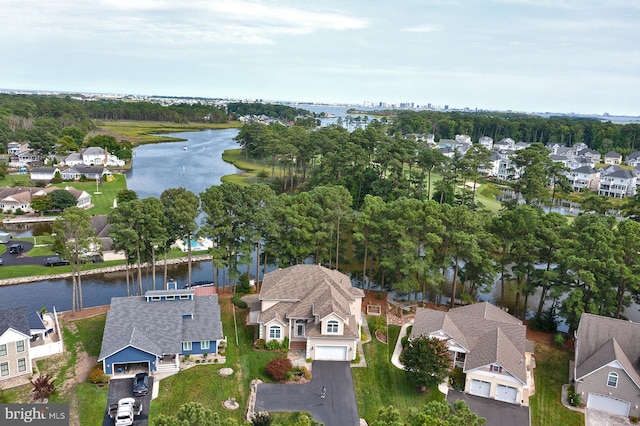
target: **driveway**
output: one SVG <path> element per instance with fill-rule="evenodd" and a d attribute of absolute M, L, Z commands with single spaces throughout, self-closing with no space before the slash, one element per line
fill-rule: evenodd
<path fill-rule="evenodd" d="M 529 426 L 529 407 L 523 407 L 518 405 L 472 395 L 449 389 L 447 396 L 447 400 L 451 405 L 457 400 L 462 399 L 466 401 L 472 412 L 476 413 L 478 416 L 486 418 L 486 426 Z"/>
<path fill-rule="evenodd" d="M 105 426 L 114 426 L 114 420 L 109 417 L 108 410 L 108 406 L 111 404 L 116 403 L 121 399 L 127 397 L 133 397 L 133 378 L 110 379 L 109 388 L 107 405 L 105 408 L 105 416 L 102 425 Z M 138 426 L 148 426 L 149 410 L 153 387 L 153 377 L 149 377 L 149 389 L 147 395 L 143 397 L 136 397 L 135 399 L 142 402 L 142 413 L 135 418 L 133 425 Z"/>
<path fill-rule="evenodd" d="M 586 408 L 585 411 L 585 426 L 608 426 L 612 425 L 623 426 L 627 425 L 632 426 L 632 424 L 628 417 L 624 417 L 611 414 L 597 410 Z"/>
<path fill-rule="evenodd" d="M 301 384 L 283 384 L 263 383 L 258 385 L 256 397 L 255 411 L 285 412 L 300 411 L 310 412 L 316 421 L 329 426 L 355 426 L 359 425 L 359 419 L 350 363 L 346 361 L 314 361 L 312 365 L 312 379 L 309 383 Z M 320 395 L 323 385 L 327 390 L 326 396 L 323 400 Z"/>

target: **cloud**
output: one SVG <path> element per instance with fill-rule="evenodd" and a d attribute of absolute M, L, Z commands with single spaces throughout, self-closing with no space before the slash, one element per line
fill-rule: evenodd
<path fill-rule="evenodd" d="M 430 33 L 440 31 L 440 29 L 433 26 L 425 25 L 421 25 L 423 26 L 418 26 L 408 27 L 402 30 L 406 32 L 421 33 Z"/>

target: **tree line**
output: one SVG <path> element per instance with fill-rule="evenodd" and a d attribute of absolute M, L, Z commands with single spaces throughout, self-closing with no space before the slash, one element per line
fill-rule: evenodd
<path fill-rule="evenodd" d="M 160 198 L 138 199 L 132 191 L 122 192 L 118 208 L 110 214 L 111 232 L 115 247 L 124 250 L 141 294 L 143 264 L 166 255 L 170 245 L 178 238 L 190 239 L 199 235 L 211 238 L 215 247 L 210 250 L 216 278 L 219 270 L 227 270 L 231 284 L 236 283 L 242 266 L 259 278 L 268 263 L 284 267 L 305 262 L 311 262 L 346 271 L 365 289 L 376 285 L 414 299 L 419 293 L 429 300 L 449 304 L 472 301 L 482 292 L 490 291 L 497 279 L 502 285 L 500 301 L 504 305 L 508 285 L 515 293 L 516 316 L 523 316 L 529 297 L 538 291 L 540 298 L 535 317 L 543 318 L 547 301 L 551 301 L 552 316 L 559 312 L 572 329 L 576 327 L 582 311 L 620 319 L 624 309 L 640 296 L 640 223 L 630 220 L 617 223 L 613 218 L 597 213 L 581 215 L 571 222 L 558 213 L 546 213 L 539 208 L 521 204 L 496 215 L 464 205 L 439 204 L 435 201 L 403 197 L 387 201 L 377 196 L 367 195 L 359 212 L 352 209 L 352 195 L 342 186 L 320 186 L 298 194 L 276 193 L 266 185 L 243 186 L 224 182 L 197 195 L 183 188 L 165 190 Z M 195 220 L 201 212 L 204 218 L 199 225 Z"/>

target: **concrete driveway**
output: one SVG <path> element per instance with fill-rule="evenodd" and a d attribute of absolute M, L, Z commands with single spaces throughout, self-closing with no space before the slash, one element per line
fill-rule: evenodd
<path fill-rule="evenodd" d="M 109 383 L 109 388 L 107 405 L 105 408 L 105 416 L 102 425 L 105 426 L 114 426 L 114 420 L 109 417 L 108 410 L 109 405 L 117 402 L 121 399 L 127 397 L 133 397 L 133 377 L 128 378 L 111 379 Z M 149 376 L 149 390 L 146 396 L 142 397 L 136 397 L 135 399 L 142 402 L 142 413 L 135 418 L 133 425 L 138 426 L 148 426 L 149 410 L 153 387 L 153 377 Z"/>
<path fill-rule="evenodd" d="M 513 404 L 482 397 L 470 395 L 465 393 L 449 389 L 446 400 L 452 405 L 458 399 L 464 399 L 469 406 L 472 412 L 476 413 L 478 416 L 486 418 L 486 426 L 530 426 L 529 415 L 529 408 Z"/>
<path fill-rule="evenodd" d="M 359 425 L 359 419 L 350 363 L 346 361 L 314 361 L 312 365 L 312 379 L 309 383 L 301 384 L 284 384 L 262 383 L 257 386 L 255 411 L 283 412 L 302 411 L 310 412 L 315 420 L 328 426 L 355 426 Z M 326 396 L 323 400 L 320 395 L 323 385 L 327 390 Z"/>
<path fill-rule="evenodd" d="M 632 422 L 630 421 L 628 417 L 624 417 L 611 414 L 597 410 L 586 408 L 585 411 L 585 425 L 588 426 L 611 426 L 609 425 L 623 426 L 627 425 L 632 426 Z"/>

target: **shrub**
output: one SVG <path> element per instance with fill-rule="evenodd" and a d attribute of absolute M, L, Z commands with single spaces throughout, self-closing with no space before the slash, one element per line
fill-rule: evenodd
<path fill-rule="evenodd" d="M 243 273 L 239 278 L 239 281 L 236 287 L 236 294 L 241 293 L 241 294 L 245 294 L 250 293 L 251 290 L 249 277 L 247 273 Z"/>
<path fill-rule="evenodd" d="M 380 316 L 375 318 L 371 321 L 371 325 L 375 333 L 376 332 L 386 333 L 386 320 L 384 317 Z"/>
<path fill-rule="evenodd" d="M 557 333 L 554 337 L 554 344 L 559 347 L 563 347 L 565 342 L 564 336 L 560 333 Z"/>
<path fill-rule="evenodd" d="M 289 337 L 285 337 L 283 340 L 283 341 L 280 348 L 285 353 L 289 351 L 289 346 L 290 340 L 289 342 Z"/>
<path fill-rule="evenodd" d="M 466 375 L 460 367 L 454 367 L 450 373 L 449 378 L 450 378 L 450 382 L 453 388 L 458 391 L 463 391 L 465 386 Z"/>
<path fill-rule="evenodd" d="M 266 372 L 272 379 L 277 381 L 281 381 L 285 380 L 286 376 L 292 369 L 292 365 L 291 361 L 287 358 L 275 358 L 267 363 L 265 367 Z"/>
<path fill-rule="evenodd" d="M 567 394 L 567 402 L 571 405 L 575 407 L 576 407 L 580 406 L 581 398 L 581 396 L 575 392 L 575 388 L 572 384 L 568 387 Z"/>
<path fill-rule="evenodd" d="M 21 208 L 18 208 L 15 210 L 15 214 L 18 215 L 23 215 L 25 213 Z"/>
<path fill-rule="evenodd" d="M 33 386 L 32 392 L 33 394 L 33 398 L 35 401 L 48 399 L 51 395 L 55 394 L 56 390 L 54 383 L 54 379 L 48 375 L 41 376 L 34 380 L 29 380 Z"/>
<path fill-rule="evenodd" d="M 108 378 L 104 373 L 101 365 L 97 363 L 92 369 L 89 374 L 89 381 L 94 384 L 102 383 L 106 383 L 108 382 Z"/>
<path fill-rule="evenodd" d="M 270 340 L 270 341 L 266 343 L 266 349 L 273 351 L 276 351 L 281 349 L 281 344 L 279 341 L 275 340 Z"/>
<path fill-rule="evenodd" d="M 552 333 L 557 331 L 557 322 L 555 313 L 555 309 L 553 307 L 543 312 L 539 315 L 537 314 L 531 319 L 529 324 L 531 329 L 535 331 L 539 331 L 548 333 Z"/>
<path fill-rule="evenodd" d="M 312 375 L 310 371 L 304 366 L 296 366 L 291 370 L 294 380 L 299 380 L 299 378 L 303 377 L 307 380 L 311 380 Z"/>
<path fill-rule="evenodd" d="M 243 300 L 241 299 L 242 295 L 243 294 L 237 293 L 232 297 L 232 303 L 236 306 L 241 309 L 244 309 L 248 307 L 247 303 Z"/>
<path fill-rule="evenodd" d="M 255 343 L 255 347 L 259 349 L 266 349 L 266 343 L 265 339 L 257 339 Z"/>
<path fill-rule="evenodd" d="M 639 421 L 638 417 L 634 417 L 636 416 L 632 417 L 631 418 L 631 422 L 634 424 L 638 424 L 639 422 Z"/>
<path fill-rule="evenodd" d="M 268 412 L 264 411 L 262 412 L 258 412 L 253 414 L 251 418 L 251 424 L 254 426 L 268 426 L 270 425 L 272 421 Z"/>

